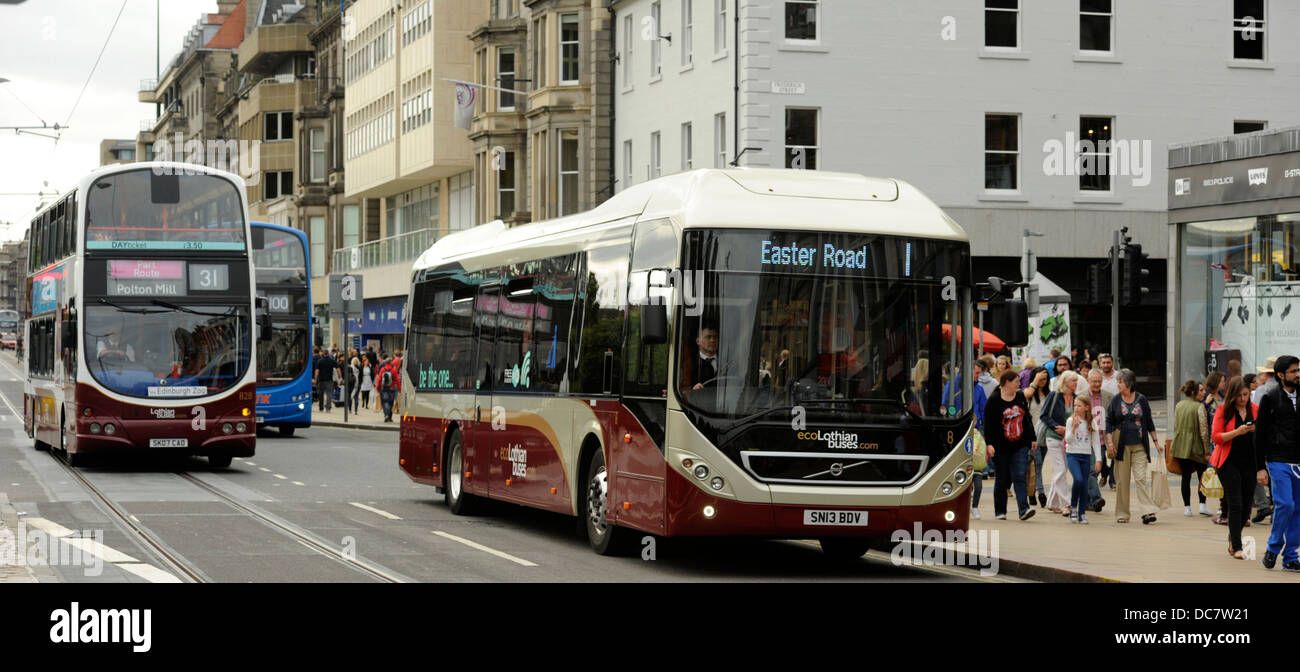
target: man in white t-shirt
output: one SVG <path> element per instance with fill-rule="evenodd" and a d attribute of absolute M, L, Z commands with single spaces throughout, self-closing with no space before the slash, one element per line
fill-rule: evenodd
<path fill-rule="evenodd" d="M 96 345 L 96 353 L 97 357 L 101 357 L 104 353 L 113 354 L 125 357 L 129 361 L 135 362 L 135 352 L 133 346 L 129 344 L 122 344 L 118 328 L 112 328 L 104 337 L 99 339 Z"/>
<path fill-rule="evenodd" d="M 1101 369 L 1102 377 L 1101 389 L 1109 393 L 1113 396 L 1119 395 L 1118 382 L 1119 378 L 1118 373 L 1114 367 L 1114 361 L 1112 355 L 1108 353 L 1102 353 L 1098 358 L 1098 362 Z"/>

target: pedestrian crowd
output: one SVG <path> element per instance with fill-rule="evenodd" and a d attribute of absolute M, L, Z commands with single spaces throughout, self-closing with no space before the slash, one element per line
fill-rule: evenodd
<path fill-rule="evenodd" d="M 1017 372 L 1007 360 L 986 355 L 976 360 L 976 409 L 976 427 L 983 435 L 988 467 L 975 475 L 972 490 L 972 517 L 978 519 L 984 478 L 994 476 L 994 516 L 1006 520 L 1008 493 L 1014 493 L 1018 519 L 1028 521 L 1040 509 L 1067 517 L 1072 523 L 1088 524 L 1088 513 L 1100 513 L 1106 505 L 1101 488 L 1114 492 L 1115 522 L 1128 524 L 1135 514 L 1144 525 L 1156 524 L 1159 512 L 1171 507 L 1168 474 L 1181 475 L 1180 491 L 1185 516 L 1201 515 L 1227 527 L 1228 554 L 1243 559 L 1242 528 L 1273 518 L 1262 564 L 1274 569 L 1280 556 L 1283 570 L 1300 571 L 1300 412 L 1296 405 L 1300 382 L 1300 359 L 1290 355 L 1271 357 L 1253 374 L 1241 375 L 1239 362 L 1230 363 L 1228 375 L 1213 371 L 1203 380 L 1187 380 L 1180 388 L 1182 398 L 1175 407 L 1169 442 L 1159 440 L 1148 399 L 1137 389 L 1137 377 L 1130 369 L 1117 369 L 1111 354 L 1070 356 L 1054 350 L 1042 366 L 1027 356 Z M 1209 498 L 1220 499 L 1217 515 L 1206 505 Z M 1043 482 L 1043 464 L 1050 465 L 1050 482 Z M 1199 511 L 1192 511 L 1192 489 L 1196 489 Z"/>
<path fill-rule="evenodd" d="M 362 409 L 384 415 L 384 422 L 392 422 L 393 413 L 400 413 L 399 395 L 401 388 L 402 350 L 397 350 L 390 355 L 382 350 L 376 351 L 374 345 L 368 345 L 364 351 L 354 348 L 345 352 L 334 346 L 328 349 L 317 347 L 313 349 L 312 374 L 315 402 L 321 412 L 330 413 L 335 405 L 346 407 L 349 412 L 356 414 Z"/>

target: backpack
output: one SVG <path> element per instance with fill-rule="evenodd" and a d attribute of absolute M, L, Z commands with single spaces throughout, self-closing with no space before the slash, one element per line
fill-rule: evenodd
<path fill-rule="evenodd" d="M 385 368 L 381 375 L 381 387 L 384 389 L 389 389 L 393 387 L 393 375 L 390 368 Z"/>

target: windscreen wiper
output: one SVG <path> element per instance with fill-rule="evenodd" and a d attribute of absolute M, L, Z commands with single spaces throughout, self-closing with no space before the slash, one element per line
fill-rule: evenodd
<path fill-rule="evenodd" d="M 151 310 L 143 308 L 132 308 L 124 306 L 103 298 L 100 298 L 96 300 L 101 304 L 110 306 L 124 312 L 139 314 L 158 314 L 164 311 Z"/>
<path fill-rule="evenodd" d="M 223 313 L 219 313 L 200 311 L 158 299 L 152 299 L 151 303 L 171 310 L 183 312 L 201 316 L 220 317 L 225 317 L 231 315 L 233 308 L 229 309 Z"/>

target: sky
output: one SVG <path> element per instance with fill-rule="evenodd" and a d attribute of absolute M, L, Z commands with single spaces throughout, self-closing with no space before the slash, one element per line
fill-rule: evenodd
<path fill-rule="evenodd" d="M 85 174 L 99 166 L 99 143 L 105 139 L 135 139 L 142 120 L 154 118 L 154 105 L 136 102 L 140 80 L 155 78 L 156 33 L 161 33 L 161 62 L 164 69 L 181 48 L 184 37 L 205 12 L 216 13 L 216 0 L 125 0 L 125 8 L 80 103 L 72 109 L 119 11 L 123 8 L 123 0 L 28 0 L 13 5 L 14 0 L 0 0 L 0 77 L 11 81 L 0 84 L 0 126 L 55 124 L 68 127 L 59 141 L 0 129 L 0 240 L 20 240 L 40 201 L 35 192 L 66 192 Z M 156 32 L 156 8 L 160 13 L 161 30 Z"/>

